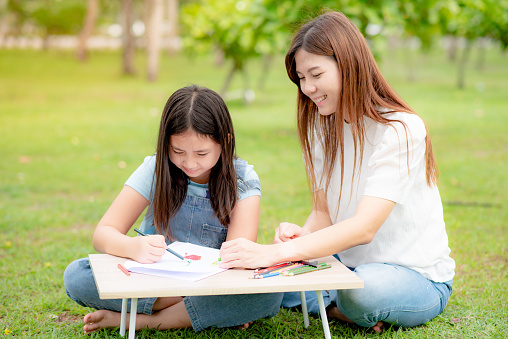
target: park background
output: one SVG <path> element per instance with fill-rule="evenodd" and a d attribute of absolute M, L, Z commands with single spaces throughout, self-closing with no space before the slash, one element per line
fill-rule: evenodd
<path fill-rule="evenodd" d="M 197 0 L 108 0 L 0 0 L 0 337 L 67 338 L 87 338 L 82 332 L 82 317 L 89 311 L 72 302 L 64 292 L 62 274 L 69 262 L 94 252 L 91 242 L 93 229 L 129 176 L 155 148 L 159 120 L 165 101 L 175 89 L 194 83 L 214 89 L 225 97 L 234 120 L 238 155 L 254 164 L 263 186 L 259 241 L 269 244 L 280 221 L 303 223 L 310 210 L 310 200 L 295 127 L 296 88 L 285 74 L 283 54 L 296 27 L 325 8 L 344 11 L 367 37 L 382 71 L 398 93 L 422 116 L 428 125 L 441 174 L 439 182 L 452 255 L 457 264 L 454 291 L 443 314 L 428 323 L 412 329 L 391 328 L 378 335 L 372 331 L 332 320 L 330 325 L 333 338 L 503 338 L 508 337 L 507 281 L 508 125 L 508 66 L 506 50 L 508 39 L 508 4 L 506 0 L 353 1 Z M 284 309 L 275 318 L 258 320 L 248 330 L 210 329 L 196 334 L 192 330 L 138 331 L 137 338 L 322 338 L 320 319 L 311 319 L 311 326 L 305 330 L 300 312 Z M 119 338 L 118 329 L 110 329 L 91 335 L 95 338 Z"/>

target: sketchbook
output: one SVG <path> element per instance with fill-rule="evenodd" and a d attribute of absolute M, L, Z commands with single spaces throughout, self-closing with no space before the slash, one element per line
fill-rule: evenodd
<path fill-rule="evenodd" d="M 205 247 L 185 242 L 174 242 L 167 247 L 184 256 L 184 261 L 174 255 L 166 251 L 161 260 L 157 262 L 148 264 L 144 264 L 131 260 L 127 260 L 124 265 L 126 269 L 132 272 L 192 281 L 197 281 L 222 272 L 227 270 L 219 267 L 220 258 L 219 249 Z"/>

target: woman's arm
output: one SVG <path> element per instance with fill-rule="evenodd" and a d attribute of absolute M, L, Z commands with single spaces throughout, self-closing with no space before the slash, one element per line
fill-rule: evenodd
<path fill-rule="evenodd" d="M 290 241 L 269 245 L 260 245 L 240 239 L 224 243 L 221 249 L 222 268 L 241 267 L 252 268 L 269 266 L 279 262 L 310 259 L 331 255 L 361 244 L 367 244 L 372 240 L 395 206 L 395 202 L 380 198 L 368 196 L 364 196 L 360 202 L 355 214 L 353 217 L 303 236 L 298 237 Z"/>
<path fill-rule="evenodd" d="M 285 242 L 310 233 L 329 226 L 333 224 L 330 218 L 325 195 L 323 190 L 319 190 L 314 193 L 313 208 L 303 227 L 301 227 L 295 224 L 285 222 L 281 223 L 277 229 L 275 230 L 274 243 L 278 243 Z"/>
<path fill-rule="evenodd" d="M 227 241 L 239 238 L 244 238 L 254 242 L 256 242 L 258 233 L 260 205 L 260 196 L 254 195 L 241 200 L 236 203 L 231 215 L 230 225 L 228 227 L 228 231 L 226 241 Z"/>
<path fill-rule="evenodd" d="M 126 234 L 150 202 L 135 190 L 129 186 L 124 186 L 119 194 L 100 221 L 95 230 L 93 237 L 93 246 L 98 252 L 105 253 L 128 258 L 145 263 L 154 262 L 160 259 L 165 252 L 166 244 L 162 235 L 154 235 L 143 237 L 131 237 Z"/>

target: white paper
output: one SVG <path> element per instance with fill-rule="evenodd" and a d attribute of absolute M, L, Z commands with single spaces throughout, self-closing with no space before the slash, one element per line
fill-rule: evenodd
<path fill-rule="evenodd" d="M 127 260 L 124 265 L 131 272 L 168 277 L 178 279 L 196 281 L 227 270 L 219 267 L 220 256 L 219 249 L 211 248 L 206 247 L 184 242 L 175 242 L 167 247 L 184 256 L 200 256 L 199 260 L 186 259 L 182 260 L 169 252 L 165 253 L 160 261 L 149 264 L 144 264 L 131 260 Z"/>

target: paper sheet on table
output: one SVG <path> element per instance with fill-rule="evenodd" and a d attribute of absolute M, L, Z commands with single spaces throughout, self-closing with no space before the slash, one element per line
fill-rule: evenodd
<path fill-rule="evenodd" d="M 184 256 L 189 256 L 193 257 L 200 256 L 199 260 L 186 259 L 182 260 L 167 251 L 159 262 L 148 264 L 144 264 L 131 260 L 127 260 L 124 265 L 128 270 L 132 272 L 166 277 L 185 280 L 197 281 L 227 270 L 219 267 L 220 255 L 218 249 L 206 247 L 184 242 L 174 242 L 167 247 Z"/>

